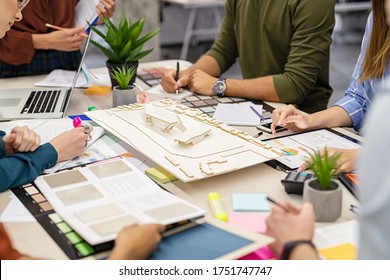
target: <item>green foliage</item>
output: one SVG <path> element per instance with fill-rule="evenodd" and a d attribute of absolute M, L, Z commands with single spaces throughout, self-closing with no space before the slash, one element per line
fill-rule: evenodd
<path fill-rule="evenodd" d="M 103 52 L 112 63 L 124 64 L 138 61 L 153 51 L 153 49 L 142 51 L 143 45 L 160 31 L 160 28 L 157 28 L 143 36 L 139 38 L 140 35 L 144 26 L 144 18 L 141 18 L 133 24 L 129 21 L 123 13 L 118 27 L 109 19 L 102 18 L 103 22 L 107 29 L 106 35 L 95 27 L 89 24 L 90 28 L 108 44 L 110 48 L 102 45 L 93 40 L 90 42 Z"/>
<path fill-rule="evenodd" d="M 124 64 L 121 68 L 117 67 L 112 69 L 111 73 L 110 71 L 110 76 L 117 81 L 118 84 L 121 89 L 127 89 L 129 86 L 131 80 L 136 73 L 136 68 L 134 67 L 127 68 Z"/>
<path fill-rule="evenodd" d="M 341 155 L 340 151 L 330 156 L 326 147 L 325 146 L 323 152 L 317 150 L 308 157 L 306 159 L 306 163 L 308 167 L 314 174 L 320 186 L 321 190 L 327 190 L 331 187 L 332 177 L 337 171 L 338 167 L 338 161 Z"/>

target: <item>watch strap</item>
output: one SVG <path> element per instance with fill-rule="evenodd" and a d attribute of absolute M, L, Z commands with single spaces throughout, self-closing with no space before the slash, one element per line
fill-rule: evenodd
<path fill-rule="evenodd" d="M 310 245 L 315 251 L 317 249 L 311 240 L 294 240 L 296 241 L 287 242 L 284 246 L 280 259 L 283 260 L 288 260 L 294 248 L 299 245 L 304 244 Z"/>

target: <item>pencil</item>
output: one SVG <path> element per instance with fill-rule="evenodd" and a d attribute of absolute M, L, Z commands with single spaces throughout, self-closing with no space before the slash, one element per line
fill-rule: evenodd
<path fill-rule="evenodd" d="M 268 196 L 265 198 L 270 202 L 276 205 L 284 210 L 284 211 L 289 212 L 289 210 L 285 207 L 273 199 Z"/>
<path fill-rule="evenodd" d="M 45 26 L 46 26 L 53 29 L 58 30 L 64 30 L 67 28 L 60 27 L 52 24 L 46 23 Z M 88 35 L 83 33 L 79 33 L 81 34 L 77 34 L 80 36 L 86 38 L 88 38 Z"/>

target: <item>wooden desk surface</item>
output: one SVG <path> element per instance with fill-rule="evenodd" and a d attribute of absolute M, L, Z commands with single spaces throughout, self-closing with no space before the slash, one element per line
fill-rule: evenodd
<path fill-rule="evenodd" d="M 227 211 L 232 211 L 231 202 L 232 194 L 241 192 L 248 193 L 264 193 L 269 195 L 278 200 L 283 199 L 289 199 L 299 204 L 302 202 L 301 196 L 289 195 L 285 192 L 283 187 L 280 182 L 287 174 L 274 169 L 265 164 L 260 164 L 254 166 L 229 173 L 189 183 L 185 183 L 178 181 L 166 184 L 163 187 L 175 194 L 205 209 L 209 209 L 207 198 L 208 192 L 219 192 L 223 203 Z M 53 259 L 67 259 L 67 257 L 57 245 L 37 222 L 15 222 L 4 224 L 9 233 L 16 248 L 23 252 L 29 253 L 30 255 Z M 67 113 L 70 115 L 79 114 L 87 110 L 88 106 L 95 106 L 99 109 L 110 108 L 112 103 L 112 95 L 85 95 L 82 90 L 77 89 L 74 94 Z M 42 79 L 45 76 L 36 76 L 32 77 L 24 77 L 0 80 L 0 88 L 25 87 L 30 87 L 36 82 Z M 348 221 L 356 217 L 349 209 L 350 203 L 356 203 L 355 199 L 344 187 L 343 194 L 343 204 L 342 215 L 336 222 Z M 3 211 L 9 202 L 10 190 L 0 194 L 0 211 Z M 243 128 L 254 135 L 257 131 L 255 128 Z M 347 134 L 361 139 L 361 138 L 347 131 L 342 131 Z M 275 107 L 282 106 L 273 102 L 271 105 Z M 97 69 L 93 72 L 105 71 L 105 69 Z M 321 223 L 316 226 L 325 226 L 328 224 Z M 271 135 L 263 135 L 263 139 L 268 137 Z M 141 85 L 144 89 L 146 85 Z M 283 132 L 285 135 L 289 132 Z"/>

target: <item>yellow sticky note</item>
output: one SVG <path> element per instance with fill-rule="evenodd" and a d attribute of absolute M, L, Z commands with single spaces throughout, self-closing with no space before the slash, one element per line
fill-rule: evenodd
<path fill-rule="evenodd" d="M 167 171 L 163 168 L 159 166 L 155 166 L 157 167 L 148 168 L 150 169 L 145 170 L 145 174 L 151 178 L 161 183 L 166 183 L 171 182 L 178 179 L 176 177 Z"/>
<path fill-rule="evenodd" d="M 111 92 L 111 87 L 107 86 L 92 86 L 90 87 L 85 89 L 84 91 L 86 94 L 90 94 L 103 95 L 107 94 Z"/>
<path fill-rule="evenodd" d="M 342 244 L 335 246 L 319 250 L 319 253 L 325 257 L 326 259 L 333 260 L 355 260 L 357 256 L 357 249 L 353 244 L 349 243 L 344 243 L 346 244 Z"/>

